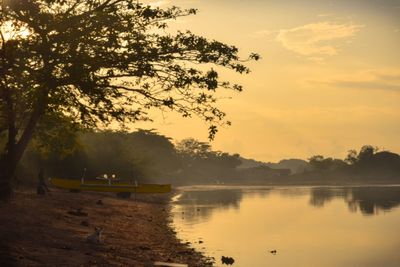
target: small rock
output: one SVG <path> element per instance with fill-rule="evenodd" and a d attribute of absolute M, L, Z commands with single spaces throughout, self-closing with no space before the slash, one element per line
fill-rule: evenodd
<path fill-rule="evenodd" d="M 67 245 L 63 245 L 61 248 L 61 249 L 68 250 L 73 250 L 73 248 L 72 247 Z"/>
<path fill-rule="evenodd" d="M 102 242 L 102 235 L 103 229 L 101 228 L 97 228 L 96 226 L 94 233 L 90 234 L 91 235 L 87 236 L 86 240 L 88 243 L 97 244 L 101 244 Z"/>
<path fill-rule="evenodd" d="M 89 213 L 83 212 L 81 208 L 79 208 L 74 211 L 68 211 L 68 214 L 72 215 L 77 216 L 85 217 L 89 215 L 87 214 Z"/>
<path fill-rule="evenodd" d="M 79 193 L 82 192 L 78 189 L 70 189 L 69 192 L 74 193 Z"/>
<path fill-rule="evenodd" d="M 222 264 L 231 265 L 233 265 L 235 261 L 232 257 L 230 257 L 222 256 L 221 259 Z"/>
<path fill-rule="evenodd" d="M 199 244 L 201 244 L 205 242 L 201 240 L 200 241 L 199 239 Z"/>
<path fill-rule="evenodd" d="M 96 204 L 99 205 L 104 205 L 104 204 L 101 199 L 97 201 Z"/>

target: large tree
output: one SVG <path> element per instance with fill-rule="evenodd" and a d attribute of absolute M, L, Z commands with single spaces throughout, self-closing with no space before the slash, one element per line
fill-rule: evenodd
<path fill-rule="evenodd" d="M 1 0 L 0 15 L 0 132 L 7 140 L 0 159 L 0 196 L 7 197 L 11 191 L 10 185 L 17 166 L 29 141 L 32 137 L 36 126 L 46 114 L 52 113 L 65 117 L 85 127 L 92 128 L 107 125 L 113 121 L 124 123 L 150 119 L 147 111 L 152 108 L 173 110 L 187 117 L 197 115 L 209 123 L 210 137 L 215 134 L 217 125 L 230 122 L 225 120 L 225 113 L 215 106 L 216 99 L 215 92 L 219 87 L 241 91 L 241 86 L 220 80 L 217 70 L 220 66 L 241 73 L 249 73 L 248 69 L 240 58 L 236 47 L 195 35 L 189 31 L 173 33 L 167 29 L 168 21 L 196 13 L 194 9 L 181 9 L 177 7 L 162 9 L 139 3 L 135 0 Z M 252 53 L 248 59 L 258 59 L 258 55 Z"/>

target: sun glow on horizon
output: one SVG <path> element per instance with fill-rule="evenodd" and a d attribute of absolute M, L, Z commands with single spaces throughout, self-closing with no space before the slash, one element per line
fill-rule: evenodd
<path fill-rule="evenodd" d="M 349 2 L 340 0 L 330 3 L 311 0 L 295 1 L 227 1 L 197 1 L 179 0 L 172 3 L 177 6 L 198 8 L 199 12 L 183 23 L 170 25 L 174 28 L 189 29 L 195 33 L 236 45 L 243 53 L 256 52 L 261 54 L 262 60 L 249 65 L 252 71 L 249 75 L 240 76 L 223 72 L 227 79 L 241 83 L 245 89 L 243 93 L 231 94 L 232 100 L 222 101 L 220 105 L 234 124 L 230 127 L 221 129 L 212 143 L 214 148 L 266 161 L 275 161 L 285 158 L 307 158 L 316 154 L 343 158 L 349 149 L 359 149 L 362 145 L 370 144 L 396 152 L 400 151 L 398 139 L 400 131 L 400 55 L 397 48 L 400 43 L 399 21 L 400 9 L 394 7 L 393 1 L 366 0 Z M 133 127 L 157 128 L 161 133 L 176 139 L 191 137 L 206 141 L 207 137 L 207 126 L 199 121 L 179 118 L 173 114 L 161 114 L 156 112 L 154 124 L 139 123 Z"/>

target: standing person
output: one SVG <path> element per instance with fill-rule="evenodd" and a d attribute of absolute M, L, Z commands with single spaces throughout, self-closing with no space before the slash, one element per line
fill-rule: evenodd
<path fill-rule="evenodd" d="M 50 192 L 49 188 L 48 188 L 44 178 L 45 174 L 44 175 L 44 170 L 45 169 L 41 168 L 38 175 L 38 179 L 37 194 L 40 195 L 44 195 L 47 193 L 45 192 Z"/>

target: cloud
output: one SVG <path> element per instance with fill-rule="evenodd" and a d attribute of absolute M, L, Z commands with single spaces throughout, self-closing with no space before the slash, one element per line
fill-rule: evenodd
<path fill-rule="evenodd" d="M 394 70 L 371 70 L 363 71 L 356 73 L 352 75 L 344 75 L 340 77 L 334 77 L 327 80 L 314 81 L 310 81 L 311 83 L 316 84 L 333 86 L 338 88 L 355 89 L 361 89 L 386 90 L 391 91 L 400 92 L 400 70 Z"/>
<path fill-rule="evenodd" d="M 318 14 L 317 17 L 330 17 L 335 15 L 332 13 L 324 13 L 322 14 Z"/>
<path fill-rule="evenodd" d="M 297 27 L 290 29 L 286 29 L 280 30 L 276 38 L 285 48 L 298 54 L 305 56 L 311 57 L 332 56 L 338 54 L 340 43 L 339 41 L 352 37 L 364 26 L 351 23 L 343 23 L 341 24 L 333 22 L 318 22 Z"/>

